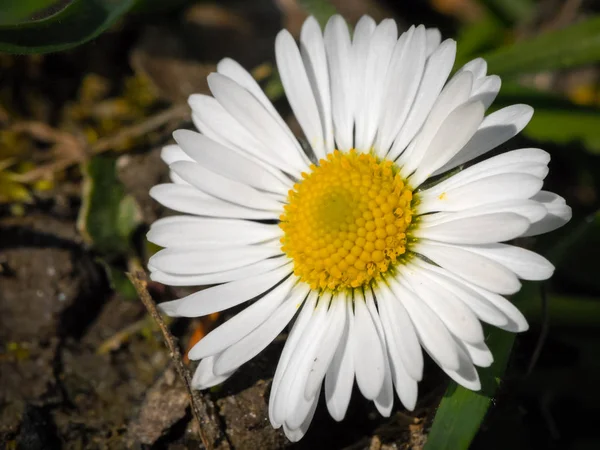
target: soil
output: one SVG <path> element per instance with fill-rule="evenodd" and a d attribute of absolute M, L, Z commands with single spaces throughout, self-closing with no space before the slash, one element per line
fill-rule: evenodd
<path fill-rule="evenodd" d="M 20 218 L 10 217 L 0 220 L 2 243 L 0 285 L 0 339 L 5 349 L 0 355 L 0 440 L 7 448 L 30 449 L 88 449 L 129 448 L 176 449 L 201 447 L 196 424 L 190 412 L 188 393 L 173 366 L 160 334 L 145 317 L 145 310 L 140 301 L 129 300 L 111 291 L 102 265 L 79 237 L 74 223 L 40 214 Z M 413 417 L 398 411 L 390 419 L 383 419 L 356 391 L 347 419 L 338 425 L 329 417 L 324 404 L 320 406 L 309 435 L 299 444 L 290 444 L 281 431 L 272 429 L 267 417 L 270 383 L 284 340 L 285 334 L 225 383 L 208 393 L 216 404 L 221 426 L 232 448 L 251 450 L 330 448 L 407 448 L 415 427 L 422 435 L 422 410 Z M 127 166 L 135 167 L 142 175 L 126 186 L 139 201 L 146 217 L 151 219 L 162 213 L 147 197 L 147 189 L 167 174 L 158 161 L 156 150 L 135 156 L 122 168 L 122 177 L 127 180 Z M 194 326 L 192 321 L 173 323 L 173 332 L 185 342 Z M 147 321 L 145 325 L 114 345 L 105 345 L 127 328 Z M 380 429 L 387 429 L 387 439 L 379 437 Z M 383 447 L 372 446 L 383 440 Z"/>

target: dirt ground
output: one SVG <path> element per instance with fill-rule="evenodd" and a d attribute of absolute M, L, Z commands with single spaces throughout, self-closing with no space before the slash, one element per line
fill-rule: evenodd
<path fill-rule="evenodd" d="M 76 449 L 141 448 L 165 449 L 196 448 L 200 443 L 188 404 L 188 394 L 173 366 L 160 334 L 149 319 L 141 302 L 125 298 L 111 290 L 104 270 L 94 253 L 86 248 L 77 232 L 74 222 L 67 217 L 60 218 L 50 213 L 0 219 L 2 241 L 0 297 L 0 341 L 8 344 L 0 357 L 0 440 L 7 448 L 40 449 L 53 448 Z M 425 407 L 410 415 L 398 411 L 389 419 L 382 419 L 373 407 L 355 393 L 348 418 L 339 425 L 328 416 L 324 403 L 319 409 L 310 434 L 300 444 L 290 445 L 280 430 L 272 430 L 267 417 L 267 405 L 270 383 L 285 336 L 281 336 L 275 343 L 228 381 L 208 394 L 206 400 L 214 402 L 225 439 L 234 449 L 327 448 L 407 448 L 423 440 L 423 424 L 431 408 Z M 158 150 L 133 156 L 128 164 L 140 173 L 130 191 L 139 194 L 140 203 L 152 208 L 147 197 L 147 189 L 167 173 L 158 162 Z M 172 332 L 186 342 L 195 323 L 187 320 L 172 323 Z M 184 293 L 165 291 L 161 286 L 152 286 L 155 296 L 167 298 Z M 420 401 L 424 405 L 436 402 L 430 396 Z M 439 396 L 445 387 L 442 382 L 435 391 Z M 152 166 L 161 170 L 144 170 Z"/>

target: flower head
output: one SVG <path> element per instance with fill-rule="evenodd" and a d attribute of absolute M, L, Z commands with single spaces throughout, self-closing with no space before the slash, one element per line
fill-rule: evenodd
<path fill-rule="evenodd" d="M 253 303 L 202 339 L 188 355 L 201 360 L 192 383 L 198 390 L 219 384 L 266 347 L 293 320 L 273 381 L 268 412 L 274 427 L 282 426 L 290 440 L 299 440 L 309 427 L 323 386 L 329 411 L 336 420 L 344 419 L 355 379 L 361 392 L 384 415 L 390 415 L 395 392 L 406 409 L 414 409 L 423 369 L 423 349 L 454 381 L 473 390 L 481 387 L 475 366 L 486 367 L 494 360 L 484 341 L 481 321 L 514 332 L 527 330 L 526 318 L 504 296 L 518 292 L 521 280 L 543 280 L 551 276 L 554 266 L 536 253 L 501 242 L 551 231 L 570 220 L 571 211 L 560 196 L 541 190 L 550 157 L 544 150 L 528 148 L 511 151 L 463 167 L 517 134 L 532 117 L 532 107 L 516 104 L 484 116 L 500 88 L 500 78 L 487 74 L 483 59 L 472 60 L 448 80 L 455 58 L 455 41 L 442 41 L 438 30 L 417 26 L 399 35 L 394 20 L 385 20 L 378 25 L 369 17 L 362 17 L 351 36 L 343 19 L 334 15 L 323 32 L 312 17 L 303 24 L 299 48 L 287 30 L 281 31 L 276 40 L 276 60 L 287 97 L 304 134 L 301 145 L 248 72 L 228 58 L 207 78 L 213 96 L 193 95 L 189 99 L 198 133 L 182 130 L 173 133 L 177 144 L 165 147 L 161 156 L 170 167 L 172 183 L 155 186 L 150 193 L 158 202 L 183 214 L 154 222 L 147 239 L 165 248 L 150 259 L 151 279 L 170 285 L 217 285 L 160 306 L 168 315 L 193 317 L 221 311 L 254 299 Z"/>

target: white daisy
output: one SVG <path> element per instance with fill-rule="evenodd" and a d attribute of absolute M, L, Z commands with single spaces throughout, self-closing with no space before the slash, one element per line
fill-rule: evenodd
<path fill-rule="evenodd" d="M 417 26 L 399 35 L 393 19 L 377 24 L 366 15 L 358 22 L 352 38 L 342 17 L 333 16 L 322 33 L 314 17 L 303 23 L 299 49 L 289 32 L 282 30 L 276 38 L 276 60 L 287 97 L 305 136 L 300 144 L 250 74 L 232 60 L 224 59 L 207 79 L 213 96 L 193 95 L 189 99 L 198 133 L 181 129 L 173 134 L 178 145 L 166 146 L 161 156 L 171 169 L 172 183 L 153 187 L 151 197 L 182 214 L 154 222 L 147 239 L 163 247 L 149 262 L 152 280 L 175 286 L 216 285 L 160 306 L 171 316 L 195 317 L 221 311 L 254 299 L 253 303 L 206 336 L 188 352 L 191 359 L 201 360 L 192 382 L 195 388 L 202 389 L 221 383 L 262 350 L 294 320 L 274 377 L 269 400 L 269 416 L 273 427 L 283 427 L 290 441 L 300 440 L 311 422 L 322 386 L 331 417 L 343 420 L 354 383 L 385 417 L 391 413 L 395 392 L 406 409 L 413 410 L 423 370 L 423 349 L 456 382 L 474 391 L 481 387 L 475 366 L 488 367 L 494 359 L 484 341 L 481 321 L 516 333 L 527 329 L 526 319 L 504 296 L 518 292 L 522 280 L 543 280 L 552 276 L 553 266 L 536 253 L 500 242 L 551 231 L 569 221 L 572 212 L 561 197 L 541 190 L 550 157 L 545 151 L 533 148 L 515 150 L 491 158 L 446 177 L 433 178 L 481 156 L 520 132 L 533 115 L 531 106 L 512 105 L 483 117 L 501 87 L 499 77 L 486 74 L 485 60 L 472 60 L 447 81 L 455 58 L 455 41 L 442 41 L 438 30 Z"/>

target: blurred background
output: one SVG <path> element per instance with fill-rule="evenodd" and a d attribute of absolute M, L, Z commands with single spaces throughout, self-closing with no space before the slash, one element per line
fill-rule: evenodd
<path fill-rule="evenodd" d="M 364 14 L 397 20 L 401 31 L 419 22 L 459 41 L 456 68 L 477 56 L 485 56 L 491 72 L 501 76 L 504 84 L 493 109 L 519 102 L 533 105 L 537 113 L 526 129 L 503 148 L 540 147 L 552 153 L 551 171 L 544 187 L 565 197 L 575 213 L 570 225 L 556 232 L 520 243 L 547 256 L 558 268 L 552 281 L 527 285 L 513 300 L 531 322 L 531 329 L 515 339 L 505 332 L 486 330 L 497 363 L 481 372 L 485 388 L 477 395 L 457 388 L 432 364 L 428 365 L 415 412 L 408 413 L 396 405 L 391 418 L 382 418 L 356 391 L 345 422 L 335 423 L 321 404 L 307 437 L 292 446 L 279 430 L 272 430 L 267 418 L 268 389 L 285 334 L 232 378 L 203 397 L 221 434 L 211 445 L 224 449 L 464 449 L 600 449 L 597 419 L 600 415 L 600 257 L 600 2 L 588 0 L 233 0 L 211 1 L 171 0 L 1 0 L 0 5 L 0 445 L 7 449 L 183 449 L 201 446 L 185 386 L 177 374 L 156 323 L 148 315 L 124 273 L 143 266 L 156 249 L 143 238 L 151 222 L 168 213 L 148 197 L 148 188 L 169 178 L 159 155 L 161 146 L 170 142 L 173 129 L 191 126 L 186 97 L 195 92 L 207 93 L 206 77 L 222 57 L 232 57 L 250 70 L 291 126 L 297 131 L 274 66 L 274 36 L 284 26 L 297 37 L 303 20 L 311 13 L 323 23 L 337 10 L 352 26 Z M 235 310 L 200 319 L 168 322 L 183 352 Z M 156 301 L 171 299 L 192 291 L 150 283 L 147 287 Z"/>

